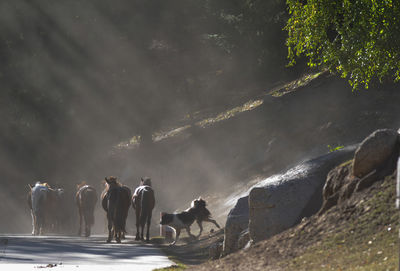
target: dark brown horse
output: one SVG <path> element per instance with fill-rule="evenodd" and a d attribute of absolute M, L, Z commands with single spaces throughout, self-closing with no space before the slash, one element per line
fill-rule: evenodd
<path fill-rule="evenodd" d="M 117 243 L 120 243 L 126 231 L 125 229 L 128 212 L 130 206 L 131 190 L 127 187 L 119 183 L 115 177 L 104 178 L 106 182 L 106 186 L 101 196 L 103 209 L 107 212 L 108 228 L 109 233 L 108 237 L 107 242 L 111 242 L 114 236 Z"/>
<path fill-rule="evenodd" d="M 91 230 L 92 225 L 93 227 L 94 221 L 94 211 L 97 201 L 97 192 L 92 186 L 88 185 L 87 186 L 85 182 L 81 182 L 83 183 L 77 185 L 77 190 L 75 198 L 78 209 L 80 220 L 78 235 L 81 236 L 82 232 L 83 221 L 85 224 L 85 235 L 86 237 L 90 236 Z"/>
<path fill-rule="evenodd" d="M 132 205 L 135 210 L 136 216 L 136 223 L 137 231 L 135 240 L 144 240 L 143 233 L 145 224 L 147 223 L 146 241 L 149 241 L 149 230 L 151 222 L 152 212 L 154 208 L 155 204 L 155 200 L 154 191 L 151 186 L 151 179 L 147 177 L 141 179 L 141 185 L 135 189 L 134 194 L 132 198 Z"/>

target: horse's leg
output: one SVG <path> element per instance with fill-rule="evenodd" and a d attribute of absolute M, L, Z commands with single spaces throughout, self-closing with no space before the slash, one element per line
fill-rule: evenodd
<path fill-rule="evenodd" d="M 152 214 L 150 214 L 152 213 L 148 214 L 147 219 L 147 229 L 146 236 L 146 240 L 148 243 L 150 239 L 149 236 L 149 232 L 151 221 Z"/>
<path fill-rule="evenodd" d="M 121 243 L 121 231 L 119 230 L 120 231 L 116 231 L 115 235 L 116 241 L 117 243 Z"/>
<path fill-rule="evenodd" d="M 31 211 L 32 221 L 32 235 L 36 235 L 36 218 L 34 213 L 32 209 Z"/>
<path fill-rule="evenodd" d="M 144 231 L 145 223 L 141 223 L 140 227 L 141 229 L 141 235 L 140 236 L 141 240 L 144 240 Z"/>
<path fill-rule="evenodd" d="M 136 216 L 136 225 L 137 231 L 136 235 L 135 240 L 140 240 L 140 213 L 138 209 L 135 210 Z"/>
<path fill-rule="evenodd" d="M 203 230 L 202 223 L 200 220 L 198 220 L 196 221 L 200 229 L 199 233 L 197 237 L 198 239 L 200 237 Z"/>
<path fill-rule="evenodd" d="M 114 235 L 112 228 L 113 228 L 112 225 L 112 221 L 111 217 L 108 217 L 108 232 L 109 232 L 108 236 L 107 243 L 110 243 L 113 237 L 113 233 Z"/>
<path fill-rule="evenodd" d="M 78 208 L 79 212 L 79 215 L 80 221 L 79 225 L 78 236 L 81 236 L 82 230 L 82 221 L 83 223 L 81 207 Z"/>
<path fill-rule="evenodd" d="M 89 237 L 91 234 L 91 228 L 89 224 L 86 224 L 85 235 L 87 237 Z"/>
<path fill-rule="evenodd" d="M 40 233 L 40 226 L 38 216 L 36 213 L 35 218 L 35 235 L 39 235 Z"/>
<path fill-rule="evenodd" d="M 90 223 L 89 219 L 90 221 L 89 215 L 87 212 L 84 217 L 85 223 L 85 236 L 88 237 L 90 236 L 90 227 L 91 227 Z"/>
<path fill-rule="evenodd" d="M 44 221 L 43 214 L 40 214 L 38 218 L 37 216 L 38 224 L 38 235 L 43 235 L 44 229 Z"/>

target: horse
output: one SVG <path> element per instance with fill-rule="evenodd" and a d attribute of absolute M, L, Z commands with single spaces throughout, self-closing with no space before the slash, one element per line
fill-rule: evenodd
<path fill-rule="evenodd" d="M 83 220 L 85 224 L 85 237 L 89 237 L 91 232 L 91 228 L 94 223 L 94 209 L 97 202 L 97 192 L 92 186 L 88 185 L 84 182 L 77 185 L 77 191 L 75 196 L 76 202 L 78 209 L 80 221 L 79 226 L 78 235 L 81 236 L 82 232 Z"/>
<path fill-rule="evenodd" d="M 204 221 L 212 223 L 218 228 L 220 228 L 220 227 L 217 222 L 213 219 L 211 218 L 211 214 L 209 210 L 206 207 L 206 201 L 199 197 L 199 198 L 192 201 L 191 206 L 192 208 L 196 208 L 198 211 L 195 216 L 196 216 L 196 221 L 200 229 L 200 231 L 197 237 L 198 238 L 199 238 L 203 230 L 202 223 Z"/>
<path fill-rule="evenodd" d="M 101 196 L 103 209 L 107 212 L 108 228 L 108 236 L 107 243 L 111 242 L 114 236 L 117 243 L 121 243 L 121 240 L 124 236 L 127 216 L 131 202 L 130 203 L 131 194 L 131 190 L 127 187 L 118 182 L 116 178 L 111 176 L 112 177 L 105 178 L 106 186 Z"/>
<path fill-rule="evenodd" d="M 45 219 L 47 211 L 48 204 L 47 204 L 49 193 L 50 186 L 46 183 L 37 182 L 34 186 L 29 184 L 30 190 L 27 199 L 29 208 L 30 207 L 32 219 L 32 235 L 42 235 L 45 228 Z"/>
<path fill-rule="evenodd" d="M 154 208 L 155 204 L 155 198 L 154 191 L 151 185 L 151 179 L 147 177 L 143 178 L 145 179 L 141 178 L 141 182 L 140 186 L 136 188 L 134 193 L 132 197 L 132 206 L 135 211 L 136 217 L 136 225 L 137 231 L 136 235 L 135 240 L 144 240 L 144 227 L 147 222 L 146 242 L 150 241 L 149 240 L 149 230 L 151 222 L 152 212 Z"/>
<path fill-rule="evenodd" d="M 46 225 L 49 231 L 59 233 L 62 231 L 65 221 L 66 216 L 64 211 L 60 212 L 64 208 L 66 203 L 68 202 L 64 192 L 64 189 L 60 188 L 54 188 L 49 187 L 47 200 L 46 217 Z"/>

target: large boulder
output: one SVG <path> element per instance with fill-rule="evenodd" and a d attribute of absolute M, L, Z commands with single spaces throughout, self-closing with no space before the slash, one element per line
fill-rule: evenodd
<path fill-rule="evenodd" d="M 323 191 L 323 204 L 319 214 L 321 215 L 332 207 L 339 204 L 351 197 L 353 193 L 369 187 L 375 182 L 394 172 L 396 168 L 396 163 L 399 153 L 399 143 L 397 131 L 385 129 L 376 131 L 370 135 L 360 144 L 355 153 L 353 163 L 345 163 L 331 170 L 328 175 Z"/>
<path fill-rule="evenodd" d="M 242 231 L 239 236 L 237 245 L 238 249 L 242 249 L 247 247 L 250 241 L 250 237 L 248 229 Z"/>
<path fill-rule="evenodd" d="M 329 172 L 323 190 L 323 204 L 321 208 L 318 213 L 320 215 L 324 213 L 332 207 L 351 197 L 351 196 L 356 189 L 359 183 L 360 183 L 360 179 L 356 177 L 351 174 L 352 168 L 352 160 L 351 160 L 336 167 Z"/>
<path fill-rule="evenodd" d="M 289 228 L 301 221 L 302 218 L 310 216 L 318 211 L 322 204 L 322 190 L 328 173 L 332 168 L 345 161 L 350 159 L 354 154 L 355 146 L 333 152 L 312 160 L 302 163 L 283 174 L 270 177 L 251 190 L 249 196 L 249 230 L 251 242 L 256 242 L 268 238 Z"/>
<path fill-rule="evenodd" d="M 387 129 L 381 129 L 374 132 L 363 141 L 357 149 L 354 156 L 353 171 L 353 175 L 359 178 L 361 178 L 367 175 L 375 170 L 378 171 L 385 165 L 390 158 L 398 153 L 399 135 L 395 130 Z"/>
<path fill-rule="evenodd" d="M 223 255 L 230 254 L 238 249 L 238 240 L 240 235 L 244 230 L 248 228 L 249 219 L 249 215 L 248 196 L 246 196 L 239 199 L 234 207 L 230 211 L 228 215 L 225 227 L 223 247 Z"/>

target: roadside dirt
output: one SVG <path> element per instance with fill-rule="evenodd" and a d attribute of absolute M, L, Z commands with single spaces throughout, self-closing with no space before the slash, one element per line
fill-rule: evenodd
<path fill-rule="evenodd" d="M 217 231 L 204 234 L 197 240 L 191 240 L 190 238 L 186 237 L 180 239 L 176 246 L 171 246 L 168 244 L 164 244 L 160 245 L 163 251 L 173 260 L 175 260 L 188 266 L 197 266 L 209 260 L 209 247 L 214 243 L 223 241 L 223 229 Z"/>

